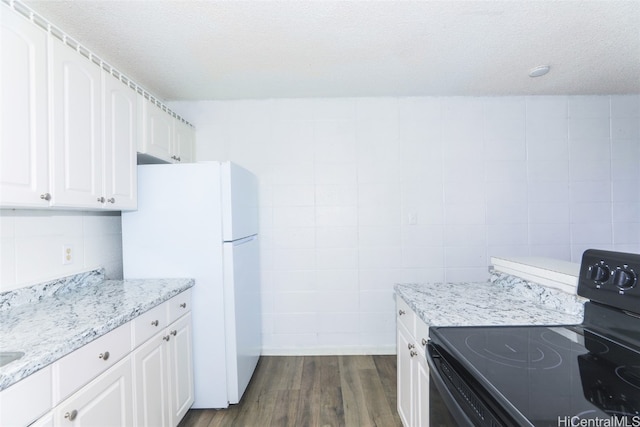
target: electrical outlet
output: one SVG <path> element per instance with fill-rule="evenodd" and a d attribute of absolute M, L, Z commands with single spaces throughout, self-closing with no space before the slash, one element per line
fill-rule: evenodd
<path fill-rule="evenodd" d="M 71 264 L 73 261 L 74 254 L 72 246 L 68 244 L 64 244 L 66 245 L 63 245 L 63 255 L 62 264 L 64 265 Z"/>
<path fill-rule="evenodd" d="M 408 214 L 408 224 L 411 225 L 417 225 L 418 223 L 418 215 L 417 211 L 410 211 Z"/>

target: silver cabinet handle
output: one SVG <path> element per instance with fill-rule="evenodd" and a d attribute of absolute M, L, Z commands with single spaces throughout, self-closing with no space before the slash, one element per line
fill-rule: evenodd
<path fill-rule="evenodd" d="M 105 202 L 105 198 L 103 197 L 98 197 L 97 200 L 98 202 L 103 203 Z"/>
<path fill-rule="evenodd" d="M 176 336 L 177 334 L 177 330 L 172 330 L 170 333 L 171 335 Z"/>
<path fill-rule="evenodd" d="M 415 346 L 415 345 L 411 343 L 408 344 L 408 349 L 410 350 L 416 347 Z"/>
<path fill-rule="evenodd" d="M 180 306 L 180 308 L 186 308 L 186 303 L 181 303 Z"/>
<path fill-rule="evenodd" d="M 51 200 L 51 196 L 50 193 L 44 193 L 40 195 L 40 197 L 42 200 L 46 200 L 47 201 Z"/>
<path fill-rule="evenodd" d="M 98 357 L 101 359 L 103 359 L 105 361 L 109 359 L 110 355 L 111 354 L 107 351 L 103 353 L 100 353 Z"/>
<path fill-rule="evenodd" d="M 410 353 L 410 357 L 413 357 L 417 355 L 418 354 L 417 352 L 412 350 Z"/>
<path fill-rule="evenodd" d="M 403 315 L 407 313 L 405 311 L 401 309 L 402 310 L 398 310 L 400 311 L 398 312 L 401 317 Z"/>
<path fill-rule="evenodd" d="M 422 346 L 426 346 L 427 344 L 427 340 L 423 338 L 422 338 L 421 342 Z"/>
<path fill-rule="evenodd" d="M 155 320 L 151 322 L 151 325 L 157 327 L 159 325 L 159 321 L 157 320 Z"/>
<path fill-rule="evenodd" d="M 115 202 L 115 198 L 112 197 L 112 198 L 107 199 L 107 202 L 114 204 Z"/>
<path fill-rule="evenodd" d="M 163 339 L 168 342 L 170 340 L 170 336 L 168 335 L 166 336 L 164 336 Z"/>
<path fill-rule="evenodd" d="M 78 412 L 77 410 L 73 410 L 70 412 L 66 412 L 64 416 L 64 417 L 70 421 L 74 421 L 77 416 Z"/>

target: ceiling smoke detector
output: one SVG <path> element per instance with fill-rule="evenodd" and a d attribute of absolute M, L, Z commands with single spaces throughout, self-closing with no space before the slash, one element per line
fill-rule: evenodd
<path fill-rule="evenodd" d="M 548 65 L 542 65 L 532 68 L 529 72 L 529 76 L 533 78 L 534 77 L 538 77 L 542 76 L 546 74 L 550 71 L 550 66 Z"/>

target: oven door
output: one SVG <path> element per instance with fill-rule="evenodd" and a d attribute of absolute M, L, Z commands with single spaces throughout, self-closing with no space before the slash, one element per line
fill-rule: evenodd
<path fill-rule="evenodd" d="M 430 343 L 427 347 L 426 355 L 429 367 L 429 413 L 430 426 L 434 426 L 438 427 L 443 426 L 473 426 L 473 424 L 460 405 L 457 401 L 452 391 L 445 382 L 441 370 L 441 358 L 433 348 Z"/>
<path fill-rule="evenodd" d="M 432 426 L 445 426 L 456 425 L 460 427 L 485 426 L 495 427 L 502 426 L 517 426 L 517 424 L 509 421 L 502 417 L 498 417 L 490 408 L 496 406 L 489 403 L 484 393 L 480 393 L 477 387 L 471 385 L 473 381 L 465 371 L 460 368 L 455 369 L 453 365 L 441 355 L 430 341 L 427 347 L 427 356 L 430 374 L 430 420 Z"/>

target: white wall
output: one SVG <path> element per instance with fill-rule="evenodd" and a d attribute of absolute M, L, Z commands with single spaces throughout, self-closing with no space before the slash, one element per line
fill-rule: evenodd
<path fill-rule="evenodd" d="M 175 103 L 171 106 L 197 124 L 198 159 L 232 159 L 257 173 L 261 182 L 265 351 L 274 354 L 349 351 L 394 351 L 394 282 L 485 280 L 489 255 L 541 255 L 579 262 L 580 253 L 588 246 L 640 253 L 640 96 L 606 97 L 407 98 L 270 100 Z M 0 292 L 2 292 L 104 265 L 110 278 L 122 277 L 120 216 L 114 213 L 37 210 L 0 210 Z M 73 264 L 62 265 L 62 247 L 72 243 L 75 255 Z"/>
<path fill-rule="evenodd" d="M 232 160 L 254 171 L 260 178 L 265 353 L 277 354 L 346 351 L 393 351 L 395 335 L 393 284 L 399 282 L 470 281 L 486 279 L 490 255 L 537 255 L 578 262 L 584 249 L 593 247 L 640 252 L 640 96 L 584 97 L 390 98 L 183 102 L 170 105 L 196 124 L 198 160 Z"/>
<path fill-rule="evenodd" d="M 39 210 L 0 210 L 0 292 L 4 292 L 100 267 L 105 267 L 107 277 L 116 279 L 122 277 L 121 221 L 119 212 L 110 213 L 94 212 Z M 72 263 L 63 265 L 63 245 L 72 245 Z"/>

